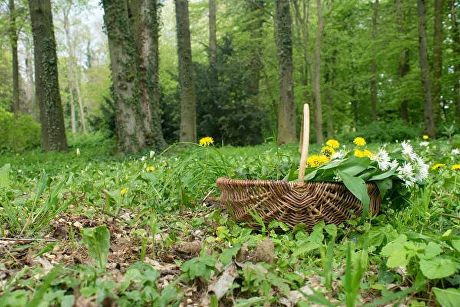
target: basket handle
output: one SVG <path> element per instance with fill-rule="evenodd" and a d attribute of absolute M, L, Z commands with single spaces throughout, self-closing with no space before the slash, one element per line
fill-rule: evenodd
<path fill-rule="evenodd" d="M 310 125 L 310 118 L 309 105 L 304 103 L 303 114 L 303 118 L 300 136 L 300 140 L 299 149 L 301 153 L 301 156 L 299 170 L 298 182 L 301 183 L 304 181 L 305 171 L 308 154 L 309 143 Z"/>

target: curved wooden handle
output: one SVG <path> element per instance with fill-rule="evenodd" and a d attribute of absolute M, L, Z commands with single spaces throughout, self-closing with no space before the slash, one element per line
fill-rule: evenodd
<path fill-rule="evenodd" d="M 301 159 L 300 161 L 298 181 L 301 184 L 304 180 L 306 163 L 308 155 L 309 141 L 310 127 L 310 120 L 309 105 L 304 103 L 303 114 L 303 121 L 301 129 L 300 142 Z"/>

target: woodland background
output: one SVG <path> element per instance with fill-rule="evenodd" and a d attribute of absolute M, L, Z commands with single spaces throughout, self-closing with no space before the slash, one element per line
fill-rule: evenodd
<path fill-rule="evenodd" d="M 196 141 L 198 137 L 211 136 L 219 143 L 238 145 L 251 145 L 261 143 L 269 137 L 276 137 L 279 143 L 295 141 L 300 126 L 302 105 L 307 102 L 311 104 L 312 142 L 322 142 L 324 138 L 364 136 L 371 141 L 385 142 L 417 137 L 424 133 L 431 136 L 456 133 L 460 117 L 460 39 L 458 18 L 460 3 L 454 0 L 375 0 L 371 1 L 349 0 L 294 0 L 290 1 L 242 0 L 113 1 L 57 0 L 51 3 L 57 59 L 59 91 L 64 119 L 64 129 L 67 134 L 98 132 L 109 138 L 116 136 L 118 152 L 135 152 L 148 147 L 160 148 L 177 141 Z M 30 18 L 32 4 L 43 5 L 42 1 L 2 0 L 0 4 L 0 142 L 1 151 L 19 151 L 40 146 L 45 136 L 40 136 L 40 103 L 36 98 L 34 67 L 34 43 Z M 141 103 L 141 96 L 146 94 L 149 113 L 141 108 L 131 113 L 144 115 L 133 118 L 133 122 L 149 121 L 143 135 L 124 133 L 131 129 L 122 123 L 127 118 L 124 107 Z M 191 65 L 180 68 L 182 38 L 190 27 Z M 135 88 L 145 92 L 121 93 L 117 83 L 123 75 Z M 116 49 L 123 63 L 117 77 L 109 59 Z M 144 64 L 139 49 L 141 45 L 153 49 Z M 137 8 L 149 2 L 148 21 Z M 144 24 L 151 26 L 149 35 L 142 34 Z M 110 24 L 113 16 L 122 24 Z M 189 118 L 190 126 L 184 126 L 184 118 Z M 67 146 L 49 147 L 44 149 L 63 149 Z M 286 104 L 290 112 L 284 114 Z M 289 125 L 287 135 L 282 132 Z M 184 137 L 184 129 L 190 132 Z"/>

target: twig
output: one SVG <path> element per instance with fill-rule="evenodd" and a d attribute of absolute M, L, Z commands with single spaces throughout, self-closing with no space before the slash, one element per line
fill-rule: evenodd
<path fill-rule="evenodd" d="M 26 242 L 42 241 L 45 242 L 55 242 L 58 240 L 54 239 L 50 239 L 36 238 L 12 238 L 0 237 L 0 241 L 9 241 Z"/>
<path fill-rule="evenodd" d="M 437 212 L 438 214 L 444 216 L 454 218 L 460 220 L 460 216 L 453 215 L 451 214 L 447 214 L 439 212 Z"/>

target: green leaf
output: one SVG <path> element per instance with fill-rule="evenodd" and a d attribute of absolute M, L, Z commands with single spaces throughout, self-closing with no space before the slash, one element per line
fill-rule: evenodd
<path fill-rule="evenodd" d="M 448 277 L 456 272 L 456 268 L 452 260 L 438 257 L 433 259 L 428 260 L 424 259 L 420 259 L 420 268 L 424 276 L 430 279 L 436 279 Z"/>
<path fill-rule="evenodd" d="M 391 190 L 393 183 L 391 179 L 389 178 L 387 178 L 387 179 L 375 181 L 375 183 L 377 186 L 379 190 L 381 197 L 382 200 L 388 191 Z"/>
<path fill-rule="evenodd" d="M 396 169 L 396 168 L 392 169 L 391 169 L 383 173 L 376 175 L 375 175 L 370 178 L 369 177 L 369 181 L 376 181 L 386 179 L 390 177 L 395 173 Z"/>
<path fill-rule="evenodd" d="M 458 251 L 460 252 L 460 240 L 452 240 L 451 243 L 453 248 Z"/>
<path fill-rule="evenodd" d="M 406 266 L 408 263 L 408 253 L 405 249 L 405 244 L 407 241 L 406 235 L 402 234 L 394 240 L 389 243 L 382 248 L 381 255 L 388 257 L 387 266 L 391 268 L 398 266 Z"/>
<path fill-rule="evenodd" d="M 58 242 L 54 242 L 52 243 L 51 243 L 47 245 L 39 252 L 35 255 L 32 257 L 34 258 L 38 257 L 48 252 L 52 251 L 55 246 L 57 243 Z"/>
<path fill-rule="evenodd" d="M 82 235 L 82 242 L 88 246 L 89 253 L 92 258 L 97 264 L 99 268 L 105 270 L 107 262 L 107 256 L 109 252 L 110 244 L 110 233 L 105 225 L 103 225 L 98 227 L 82 229 L 81 231 Z"/>
<path fill-rule="evenodd" d="M 10 164 L 6 164 L 1 168 L 0 169 L 0 189 L 7 187 L 10 185 L 10 180 L 9 175 L 11 167 Z"/>
<path fill-rule="evenodd" d="M 363 212 L 362 216 L 365 217 L 369 211 L 370 199 L 365 182 L 360 178 L 351 176 L 340 170 L 339 169 L 338 174 L 349 191 L 357 198 L 363 203 Z"/>
<path fill-rule="evenodd" d="M 442 252 L 442 251 L 441 247 L 437 244 L 433 242 L 429 242 L 425 249 L 424 254 L 420 257 L 428 260 L 435 257 L 441 254 Z"/>
<path fill-rule="evenodd" d="M 444 289 L 440 289 L 435 287 L 434 286 L 433 291 L 439 304 L 443 307 L 456 307 L 460 301 L 460 290 L 452 288 Z"/>

